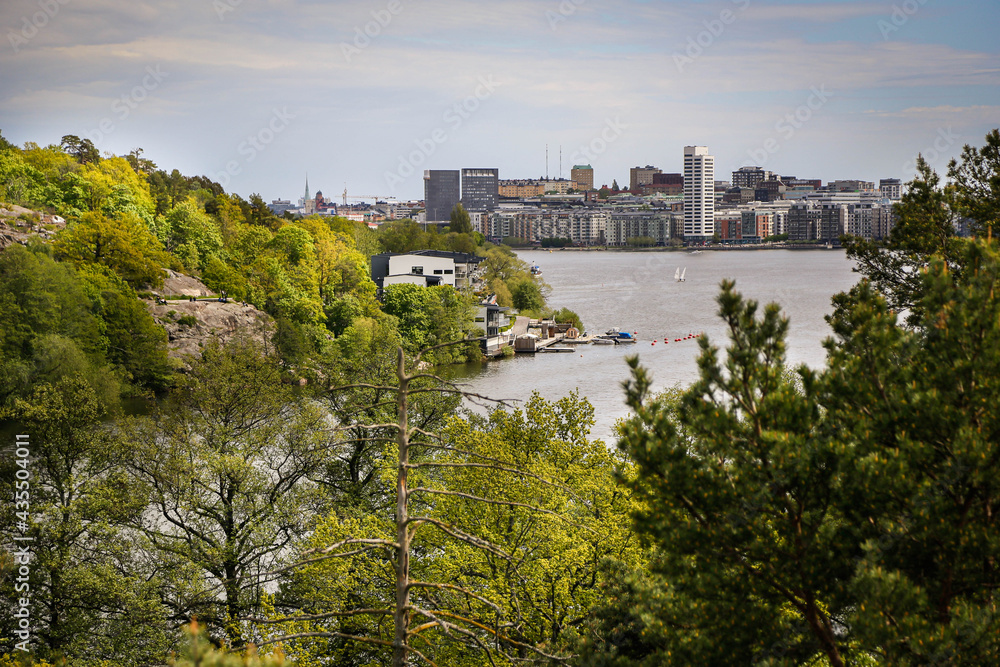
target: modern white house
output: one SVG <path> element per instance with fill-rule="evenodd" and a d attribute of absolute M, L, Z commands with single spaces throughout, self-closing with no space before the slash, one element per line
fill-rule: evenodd
<path fill-rule="evenodd" d="M 409 253 L 383 253 L 371 257 L 371 277 L 381 291 L 385 286 L 396 284 L 415 284 L 425 286 L 449 285 L 457 289 L 461 289 L 472 286 L 475 279 L 475 271 L 482 258 L 471 254 L 430 250 L 422 250 Z"/>

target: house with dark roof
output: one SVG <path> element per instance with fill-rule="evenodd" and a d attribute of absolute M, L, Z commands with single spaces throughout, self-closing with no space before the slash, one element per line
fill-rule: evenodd
<path fill-rule="evenodd" d="M 458 289 L 474 286 L 476 269 L 483 258 L 472 254 L 432 250 L 421 250 L 408 253 L 382 253 L 371 257 L 371 276 L 380 291 L 388 285 L 405 283 L 425 286 L 450 285 Z"/>

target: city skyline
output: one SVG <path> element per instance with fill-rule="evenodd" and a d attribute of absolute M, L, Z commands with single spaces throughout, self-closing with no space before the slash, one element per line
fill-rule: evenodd
<path fill-rule="evenodd" d="M 749 0 L 697 3 L 563 1 L 492 4 L 483 2 L 412 4 L 406 0 L 318 3 L 289 0 L 182 0 L 172 3 L 108 0 L 78 6 L 68 0 L 12 0 L 0 9 L 6 43 L 0 45 L 0 129 L 11 142 L 57 143 L 65 133 L 91 138 L 100 150 L 122 155 L 139 146 L 159 167 L 212 178 L 245 197 L 259 192 L 266 200 L 297 197 L 307 171 L 314 186 L 338 200 L 345 184 L 350 194 L 422 198 L 424 171 L 483 165 L 499 168 L 501 178 L 535 178 L 547 174 L 568 179 L 573 164 L 592 164 L 595 184 L 627 183 L 632 166 L 651 164 L 669 173 L 682 171 L 681 152 L 685 145 L 708 145 L 722 178 L 745 164 L 806 179 L 911 179 L 918 151 L 941 173 L 965 143 L 976 145 L 1000 117 L 1000 49 L 991 33 L 1000 16 L 996 2 L 969 0 L 941 6 L 921 0 L 898 2 L 776 2 Z"/>

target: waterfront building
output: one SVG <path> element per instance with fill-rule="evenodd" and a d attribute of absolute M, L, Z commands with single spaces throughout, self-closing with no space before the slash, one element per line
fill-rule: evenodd
<path fill-rule="evenodd" d="M 431 250 L 421 250 L 408 253 L 383 253 L 371 256 L 371 277 L 380 291 L 385 287 L 394 284 L 414 284 L 425 286 L 448 285 L 460 289 L 473 286 L 477 267 L 483 258 L 472 254 Z"/>
<path fill-rule="evenodd" d="M 714 157 L 708 153 L 707 146 L 685 146 L 684 151 L 684 236 L 685 242 L 701 243 L 709 240 L 714 233 L 715 184 L 714 177 Z"/>
<path fill-rule="evenodd" d="M 902 185 L 900 179 L 891 178 L 889 179 L 880 179 L 879 186 L 879 190 L 882 197 L 894 201 L 898 201 L 901 199 L 902 189 Z"/>
<path fill-rule="evenodd" d="M 818 231 L 821 214 L 821 205 L 817 200 L 804 199 L 794 203 L 789 210 L 788 215 L 787 232 L 791 241 L 809 241 L 818 239 Z"/>
<path fill-rule="evenodd" d="M 896 221 L 896 211 L 892 204 L 876 208 L 873 213 L 872 224 L 872 238 L 877 239 L 887 239 Z"/>
<path fill-rule="evenodd" d="M 610 246 L 627 246 L 630 238 L 650 238 L 657 245 L 667 245 L 671 237 L 671 230 L 674 214 L 667 210 L 652 211 L 642 210 L 611 210 L 608 215 L 606 227 L 606 243 Z"/>
<path fill-rule="evenodd" d="M 426 211 L 425 222 L 430 223 L 450 222 L 451 211 L 461 199 L 460 174 L 459 170 L 424 170 L 424 196 Z"/>

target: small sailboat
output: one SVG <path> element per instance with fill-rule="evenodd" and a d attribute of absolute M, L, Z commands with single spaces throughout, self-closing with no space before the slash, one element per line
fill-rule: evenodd
<path fill-rule="evenodd" d="M 682 282 L 683 282 L 687 279 L 685 278 L 686 272 L 686 268 L 685 266 L 681 273 L 680 280 Z"/>
<path fill-rule="evenodd" d="M 678 266 L 675 272 L 675 281 L 680 282 L 685 282 L 686 266 L 683 270 Z"/>

